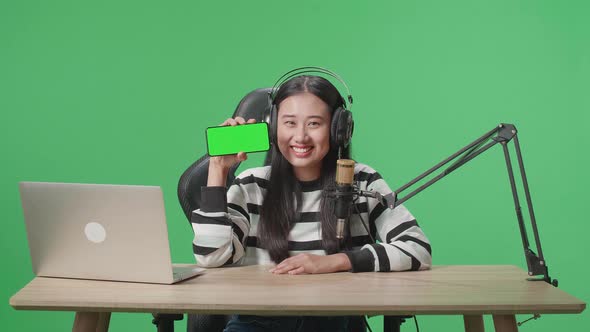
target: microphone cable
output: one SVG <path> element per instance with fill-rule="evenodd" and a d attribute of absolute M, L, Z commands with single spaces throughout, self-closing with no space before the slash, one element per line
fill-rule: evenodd
<path fill-rule="evenodd" d="M 359 197 L 358 196 L 353 200 L 353 204 L 358 216 L 360 217 L 361 223 L 366 231 L 371 240 L 372 243 L 376 243 L 376 242 L 366 224 L 356 203 L 358 201 Z"/>

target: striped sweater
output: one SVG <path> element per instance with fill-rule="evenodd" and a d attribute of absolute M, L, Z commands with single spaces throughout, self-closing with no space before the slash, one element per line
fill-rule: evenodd
<path fill-rule="evenodd" d="M 270 166 L 247 169 L 238 175 L 226 194 L 225 187 L 202 187 L 202 196 L 201 208 L 192 212 L 191 222 L 194 232 L 193 249 L 198 265 L 205 267 L 216 267 L 233 264 L 272 264 L 268 251 L 257 246 L 257 227 L 259 223 L 259 211 L 263 201 L 270 174 Z M 380 205 L 375 199 L 361 197 L 355 202 L 356 206 L 349 220 L 353 249 L 345 252 L 351 261 L 352 272 L 421 270 L 431 268 L 431 248 L 428 240 L 410 212 L 402 204 L 393 210 Z M 302 253 L 325 255 L 321 241 L 321 227 L 319 211 L 322 189 L 319 185 L 319 181 L 301 182 L 302 194 L 301 216 L 291 228 L 288 239 L 290 256 Z M 392 192 L 387 184 L 376 171 L 366 165 L 358 163 L 355 166 L 355 178 L 361 190 L 373 190 L 385 195 Z M 377 243 L 372 243 L 368 234 L 359 217 L 359 212 L 369 229 Z"/>

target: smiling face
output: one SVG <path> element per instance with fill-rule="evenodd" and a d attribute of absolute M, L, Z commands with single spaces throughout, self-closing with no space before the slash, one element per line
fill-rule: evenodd
<path fill-rule="evenodd" d="M 293 167 L 294 175 L 301 181 L 309 181 L 319 179 L 323 160 L 330 148 L 330 131 L 331 117 L 328 105 L 318 97 L 308 92 L 304 92 L 286 98 L 279 104 L 277 130 L 277 137 L 278 147 L 281 153 Z"/>

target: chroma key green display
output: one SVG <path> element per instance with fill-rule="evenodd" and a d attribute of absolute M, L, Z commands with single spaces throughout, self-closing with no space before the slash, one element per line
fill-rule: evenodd
<path fill-rule="evenodd" d="M 206 128 L 206 137 L 208 153 L 211 156 L 231 155 L 240 152 L 260 152 L 269 150 L 270 146 L 268 131 L 268 125 L 265 121 L 258 123 L 248 124 L 233 126 L 219 126 Z"/>

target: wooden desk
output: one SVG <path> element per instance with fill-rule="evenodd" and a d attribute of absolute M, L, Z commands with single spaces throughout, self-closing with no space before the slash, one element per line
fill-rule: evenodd
<path fill-rule="evenodd" d="M 19 310 L 53 310 L 77 312 L 73 331 L 107 331 L 111 312 L 207 313 L 216 314 L 238 313 L 268 315 L 464 315 L 465 331 L 483 331 L 483 315 L 493 314 L 496 331 L 517 331 L 515 314 L 581 313 L 585 308 L 585 303 L 561 290 L 541 281 L 526 281 L 527 273 L 514 266 L 435 266 L 431 271 L 387 273 L 340 273 L 320 275 L 274 275 L 268 272 L 269 266 L 247 266 L 231 268 L 210 269 L 206 274 L 175 285 L 162 285 L 37 277 L 10 299 L 10 305 Z"/>

